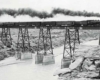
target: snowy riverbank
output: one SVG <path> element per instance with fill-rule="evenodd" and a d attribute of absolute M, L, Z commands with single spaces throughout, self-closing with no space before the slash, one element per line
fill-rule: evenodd
<path fill-rule="evenodd" d="M 11 57 L 0 62 L 0 67 L 1 65 L 0 70 L 0 76 L 1 80 L 56 80 L 58 79 L 56 75 L 56 77 L 54 76 L 53 75 L 54 71 L 58 68 L 60 68 L 61 64 L 62 55 L 63 51 L 63 46 L 59 47 L 54 49 L 55 59 L 55 64 L 47 65 L 41 65 L 43 64 L 36 65 L 35 62 L 35 55 L 33 55 L 33 59 L 32 60 L 28 60 L 24 61 L 26 60 L 19 61 L 21 60 L 17 60 L 13 57 Z M 95 41 L 91 41 L 84 43 L 81 44 L 77 50 L 76 48 L 76 53 L 74 54 L 77 54 L 82 55 L 85 51 L 89 51 L 92 47 L 93 48 L 97 47 L 98 43 L 98 40 L 93 40 Z M 89 52 L 88 54 L 86 53 L 84 53 L 87 54 L 88 56 Z M 95 46 L 93 46 L 94 43 Z M 90 45 L 91 43 L 92 45 Z"/>

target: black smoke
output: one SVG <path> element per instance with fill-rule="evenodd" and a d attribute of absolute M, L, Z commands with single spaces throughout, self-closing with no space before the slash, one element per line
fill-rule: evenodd
<path fill-rule="evenodd" d="M 18 12 L 16 10 L 10 9 L 1 9 L 0 11 L 0 15 L 7 14 L 11 16 L 13 16 Z"/>
<path fill-rule="evenodd" d="M 0 16 L 4 15 L 2 14 L 7 14 L 14 17 L 21 15 L 28 15 L 32 17 L 36 17 L 34 16 L 41 18 L 48 18 L 53 17 L 57 14 L 62 14 L 72 16 L 78 16 L 91 17 L 100 17 L 100 13 L 89 12 L 85 11 L 75 11 L 64 9 L 59 8 L 53 9 L 51 13 L 43 12 L 36 11 L 29 8 L 25 9 L 24 8 L 16 10 L 12 9 L 1 9 L 0 12 Z"/>
<path fill-rule="evenodd" d="M 3 14 L 7 14 L 14 17 L 21 15 L 28 15 L 32 17 L 36 17 L 35 16 L 40 18 L 44 18 L 53 17 L 53 15 L 46 12 L 40 12 L 30 9 L 20 9 L 16 10 L 10 9 L 1 9 L 0 12 L 1 17 Z"/>
<path fill-rule="evenodd" d="M 100 17 L 100 14 L 98 13 L 88 12 L 84 10 L 85 11 L 76 11 L 68 10 L 57 8 L 58 9 L 54 9 L 52 12 L 52 14 L 56 14 L 54 15 L 58 14 L 62 14 L 72 16 L 78 16 L 91 17 Z"/>
<path fill-rule="evenodd" d="M 52 14 L 48 14 L 47 12 L 40 12 L 30 9 L 19 9 L 16 14 L 17 15 L 28 15 L 32 17 L 35 17 L 36 16 L 40 18 L 44 18 L 53 17 Z"/>

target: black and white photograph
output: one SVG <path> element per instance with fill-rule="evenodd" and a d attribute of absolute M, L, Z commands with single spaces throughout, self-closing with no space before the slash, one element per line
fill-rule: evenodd
<path fill-rule="evenodd" d="M 100 0 L 0 0 L 0 80 L 100 80 Z"/>

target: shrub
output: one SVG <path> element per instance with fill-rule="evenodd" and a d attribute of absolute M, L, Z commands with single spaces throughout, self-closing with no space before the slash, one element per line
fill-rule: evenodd
<path fill-rule="evenodd" d="M 0 60 L 3 60 L 4 58 L 4 56 L 2 55 L 0 55 Z"/>

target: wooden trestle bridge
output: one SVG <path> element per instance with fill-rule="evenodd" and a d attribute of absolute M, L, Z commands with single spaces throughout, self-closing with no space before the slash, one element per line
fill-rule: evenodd
<path fill-rule="evenodd" d="M 53 56 L 53 52 L 52 43 L 51 34 L 50 30 L 51 28 L 66 29 L 65 37 L 64 48 L 63 55 L 63 59 L 66 58 L 66 54 L 72 58 L 73 56 L 73 54 L 75 50 L 75 45 L 76 43 L 80 43 L 79 36 L 79 29 L 100 29 L 100 21 L 98 20 L 87 20 L 85 21 L 52 21 L 36 22 L 1 22 L 0 24 L 0 28 L 2 28 L 1 36 L 1 40 L 5 46 L 9 46 L 8 47 L 12 45 L 11 35 L 10 28 L 18 28 L 19 30 L 18 37 L 17 46 L 17 50 L 22 52 L 29 51 L 30 49 L 30 44 L 28 28 L 38 28 L 40 29 L 39 33 L 39 37 L 37 51 L 37 55 L 41 54 L 40 53 L 41 47 L 42 46 L 44 51 L 43 55 L 52 54 Z"/>

